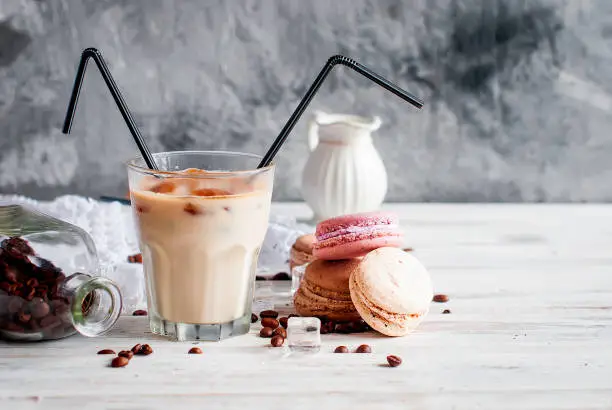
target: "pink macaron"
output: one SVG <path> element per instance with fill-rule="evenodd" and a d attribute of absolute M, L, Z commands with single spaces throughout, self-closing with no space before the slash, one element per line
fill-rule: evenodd
<path fill-rule="evenodd" d="M 399 219 L 396 214 L 387 212 L 370 212 L 357 214 L 340 216 L 320 222 L 316 228 L 316 240 L 313 251 L 313 256 L 319 259 L 328 260 L 337 260 L 363 256 L 373 250 L 383 247 L 400 247 L 403 242 L 403 234 L 399 225 Z"/>

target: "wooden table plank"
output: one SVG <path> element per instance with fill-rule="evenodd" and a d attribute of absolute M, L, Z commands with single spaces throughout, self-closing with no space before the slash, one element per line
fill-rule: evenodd
<path fill-rule="evenodd" d="M 388 338 L 376 335 L 323 335 L 323 349 L 318 355 L 287 355 L 285 350 L 267 347 L 270 341 L 257 337 L 258 326 L 248 335 L 217 343 L 199 343 L 205 353 L 199 357 L 185 354 L 192 344 L 168 341 L 149 334 L 145 317 L 124 317 L 108 337 L 92 339 L 76 336 L 61 341 L 25 345 L 0 342 L 0 408 L 81 408 L 146 409 L 193 405 L 202 408 L 293 408 L 375 409 L 398 408 L 431 409 L 612 409 L 612 255 L 612 205 L 450 205 L 392 204 L 387 207 L 400 213 L 407 233 L 407 242 L 430 270 L 437 291 L 451 295 L 448 304 L 433 304 L 425 322 L 415 333 L 403 338 Z M 135 358 L 125 369 L 106 368 L 109 358 L 94 354 L 101 348 L 123 349 L 142 341 L 150 342 L 156 351 L 152 356 Z M 339 344 L 355 347 L 363 342 L 373 346 L 373 355 L 336 355 L 330 352 Z M 309 217 L 304 204 L 275 204 L 274 212 Z M 384 367 L 386 354 L 399 354 L 405 362 L 399 368 Z M 440 314 L 445 307 L 453 311 L 449 315 Z"/>

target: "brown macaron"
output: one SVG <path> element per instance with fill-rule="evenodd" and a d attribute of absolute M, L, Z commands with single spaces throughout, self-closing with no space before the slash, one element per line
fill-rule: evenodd
<path fill-rule="evenodd" d="M 303 265 L 310 262 L 314 260 L 313 251 L 314 244 L 316 240 L 314 234 L 307 234 L 299 237 L 296 240 L 290 251 L 290 269 L 292 270 L 294 267 Z"/>
<path fill-rule="evenodd" d="M 294 303 L 297 313 L 303 316 L 311 316 L 326 317 L 331 320 L 342 322 L 359 320 L 360 316 L 351 299 L 349 284 L 349 279 L 360 263 L 360 259 L 350 259 L 346 260 L 331 261 L 315 260 L 308 265 L 298 290 L 294 296 Z"/>

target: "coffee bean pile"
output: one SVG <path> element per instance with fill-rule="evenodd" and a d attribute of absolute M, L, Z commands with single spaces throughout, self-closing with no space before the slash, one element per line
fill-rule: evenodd
<path fill-rule="evenodd" d="M 48 260 L 38 257 L 35 252 L 26 241 L 18 237 L 12 237 L 4 240 L 0 243 L 0 330 L 25 334 L 41 332 L 44 339 L 54 339 L 66 336 L 75 332 L 71 319 L 70 307 L 71 303 L 70 296 L 63 292 L 62 286 L 66 279 L 66 275 L 61 270 Z M 89 304 L 84 304 L 83 309 L 85 314 Z"/>
<path fill-rule="evenodd" d="M 265 310 L 260 313 L 262 329 L 260 331 L 260 337 L 267 338 L 271 338 L 271 345 L 274 347 L 282 347 L 287 337 L 286 329 L 288 321 L 288 317 L 282 317 L 278 320 L 279 312 L 272 310 Z M 257 321 L 257 315 L 253 314 L 251 322 L 254 323 Z"/>
<path fill-rule="evenodd" d="M 336 333 L 343 334 L 362 333 L 371 330 L 369 326 L 365 321 L 361 320 L 349 322 L 335 322 L 324 317 L 320 318 L 321 322 L 321 328 L 320 333 L 325 334 Z"/>
<path fill-rule="evenodd" d="M 137 344 L 128 350 L 124 350 L 120 351 L 116 357 L 111 360 L 110 366 L 116 368 L 123 367 L 127 366 L 132 358 L 136 355 L 146 356 L 153 353 L 152 347 L 148 344 Z M 102 355 L 114 355 L 115 351 L 111 349 L 103 349 L 97 352 L 97 354 Z"/>

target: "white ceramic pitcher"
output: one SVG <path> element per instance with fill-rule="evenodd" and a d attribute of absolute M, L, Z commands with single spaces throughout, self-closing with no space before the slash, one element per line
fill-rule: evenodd
<path fill-rule="evenodd" d="M 304 198 L 314 212 L 314 219 L 317 221 L 340 215 L 377 210 L 384 200 L 387 190 L 387 175 L 383 162 L 372 142 L 371 134 L 380 127 L 381 121 L 379 117 L 368 118 L 341 114 L 329 114 L 318 111 L 311 122 L 308 135 L 311 152 L 304 169 L 302 179 L 302 191 Z"/>

